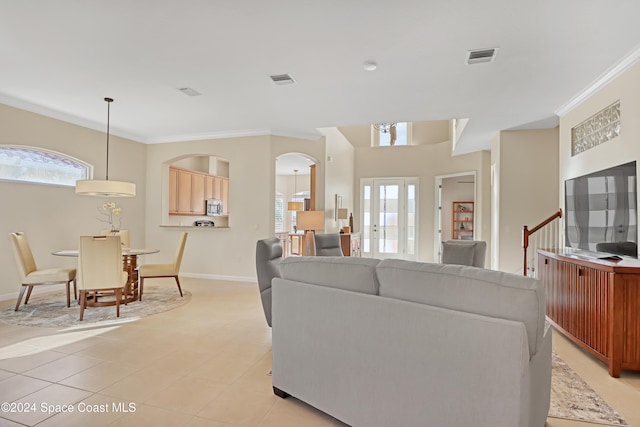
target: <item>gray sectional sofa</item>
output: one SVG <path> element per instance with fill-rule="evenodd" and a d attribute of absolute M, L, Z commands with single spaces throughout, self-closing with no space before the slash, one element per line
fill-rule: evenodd
<path fill-rule="evenodd" d="M 272 380 L 275 393 L 282 397 L 291 395 L 352 426 L 544 427 L 549 408 L 551 372 L 551 330 L 545 320 L 545 293 L 538 280 L 505 273 L 464 266 L 344 257 L 290 257 L 280 262 L 280 276 L 272 280 Z"/>

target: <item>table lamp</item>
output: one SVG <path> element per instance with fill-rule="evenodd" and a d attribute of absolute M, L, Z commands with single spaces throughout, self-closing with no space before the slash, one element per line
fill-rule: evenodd
<path fill-rule="evenodd" d="M 324 228 L 324 211 L 298 211 L 296 216 L 297 228 L 300 230 L 305 230 L 305 240 L 303 254 L 305 256 L 315 256 L 316 252 L 314 235 L 314 231 Z"/>

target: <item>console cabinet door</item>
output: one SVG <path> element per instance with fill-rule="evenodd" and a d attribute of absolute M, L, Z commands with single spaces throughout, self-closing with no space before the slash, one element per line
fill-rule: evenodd
<path fill-rule="evenodd" d="M 192 174 L 191 193 L 191 204 L 190 212 L 195 215 L 204 215 L 206 207 L 205 206 L 205 175 L 195 173 Z"/>

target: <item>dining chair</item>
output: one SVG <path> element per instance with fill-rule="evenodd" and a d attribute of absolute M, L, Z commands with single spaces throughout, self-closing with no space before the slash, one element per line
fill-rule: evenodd
<path fill-rule="evenodd" d="M 116 235 L 120 236 L 123 248 L 130 248 L 130 235 L 129 230 L 120 230 L 116 231 L 110 230 L 106 229 L 108 230 L 101 230 L 100 234 L 106 236 L 112 235 Z"/>
<path fill-rule="evenodd" d="M 67 307 L 70 307 L 70 285 L 73 281 L 74 289 L 74 299 L 77 299 L 76 272 L 76 268 L 60 268 L 38 269 L 27 239 L 25 233 L 21 232 L 14 232 L 9 234 L 13 250 L 21 280 L 21 287 L 14 311 L 18 311 L 21 302 L 25 292 L 28 289 L 24 304 L 27 304 L 31 295 L 34 286 L 39 285 L 66 283 L 66 291 Z"/>
<path fill-rule="evenodd" d="M 182 298 L 183 295 L 179 279 L 179 273 L 184 251 L 188 233 L 187 232 L 183 232 L 180 237 L 173 262 L 168 264 L 143 264 L 138 268 L 139 286 L 139 300 L 142 300 L 144 281 L 147 278 L 174 278 Z"/>
<path fill-rule="evenodd" d="M 108 305 L 98 303 L 98 297 L 104 297 L 107 292 L 113 292 L 115 296 L 116 314 L 120 317 L 120 305 L 124 288 L 128 278 L 128 273 L 122 270 L 122 248 L 120 236 L 81 236 L 79 246 L 78 269 L 78 283 L 80 303 L 80 321 L 82 321 L 89 294 L 93 295 L 93 305 Z"/>

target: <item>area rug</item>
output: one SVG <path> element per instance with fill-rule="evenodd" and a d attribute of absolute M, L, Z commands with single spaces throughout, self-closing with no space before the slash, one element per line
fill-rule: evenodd
<path fill-rule="evenodd" d="M 39 295 L 34 292 L 27 305 L 22 304 L 18 311 L 14 311 L 15 305 L 0 310 L 0 321 L 17 325 L 47 327 L 65 327 L 81 325 L 86 326 L 97 323 L 113 321 L 117 319 L 121 321 L 134 319 L 152 315 L 174 309 L 187 303 L 192 299 L 189 291 L 183 290 L 184 297 L 181 298 L 176 286 L 152 286 L 146 285 L 142 301 L 136 301 L 120 306 L 120 318 L 116 317 L 116 306 L 94 307 L 89 307 L 85 310 L 83 322 L 79 322 L 79 305 L 73 300 L 70 309 L 66 305 L 66 295 L 64 291 L 60 291 Z"/>
<path fill-rule="evenodd" d="M 594 391 L 583 379 L 558 356 L 553 352 L 552 359 L 552 377 L 550 417 L 567 419 L 614 426 L 628 426 L 629 424 Z"/>

